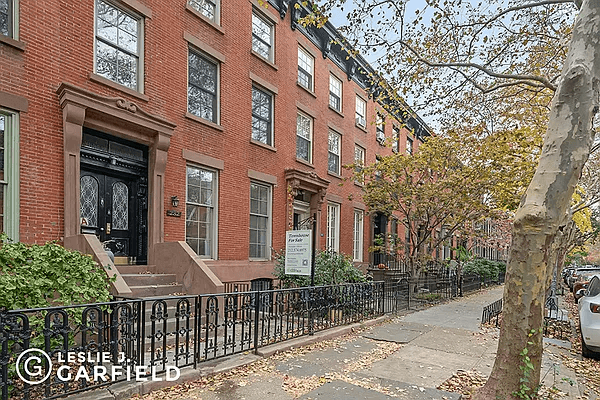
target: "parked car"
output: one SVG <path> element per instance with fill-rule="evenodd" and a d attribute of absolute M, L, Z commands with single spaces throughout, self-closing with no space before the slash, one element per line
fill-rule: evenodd
<path fill-rule="evenodd" d="M 580 276 L 584 275 L 585 274 L 589 274 L 600 273 L 600 267 L 598 266 L 591 265 L 587 265 L 578 268 L 574 270 L 568 279 L 568 284 L 569 288 L 573 291 L 573 289 L 574 283 L 578 281 Z"/>
<path fill-rule="evenodd" d="M 582 356 L 589 358 L 600 355 L 600 273 L 592 277 L 587 289 L 579 289 L 582 296 L 579 301 L 578 305 L 580 321 Z"/>

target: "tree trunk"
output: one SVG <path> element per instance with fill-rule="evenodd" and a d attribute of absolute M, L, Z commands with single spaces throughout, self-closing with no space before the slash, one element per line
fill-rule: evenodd
<path fill-rule="evenodd" d="M 513 229 L 513 236 L 507 269 L 507 277 L 504 293 L 503 323 L 500 332 L 498 351 L 491 375 L 486 384 L 475 394 L 474 399 L 494 400 L 524 398 L 525 394 L 532 395 L 539 384 L 542 352 L 542 327 L 549 251 L 560 221 L 567 209 L 584 164 L 588 157 L 593 139 L 592 120 L 598 108 L 600 68 L 600 0 L 585 0 L 576 19 L 568 55 L 563 70 L 561 83 L 553 100 L 548 127 L 538 167 L 516 214 Z M 532 360 L 529 368 L 525 366 L 526 356 Z"/>

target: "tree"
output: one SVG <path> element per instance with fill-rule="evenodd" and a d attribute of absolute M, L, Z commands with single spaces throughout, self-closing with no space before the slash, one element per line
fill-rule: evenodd
<path fill-rule="evenodd" d="M 380 45 L 383 49 L 379 65 L 391 87 L 398 87 L 402 94 L 429 98 L 445 113 L 440 126 L 458 120 L 452 106 L 465 98 L 465 94 L 478 92 L 493 103 L 493 94 L 501 88 L 512 87 L 531 92 L 555 92 L 550 108 L 548 124 L 538 165 L 515 215 L 504 296 L 505 309 L 496 360 L 490 377 L 482 389 L 475 394 L 475 399 L 502 399 L 531 396 L 540 380 L 544 302 L 551 248 L 560 226 L 566 225 L 568 208 L 578 180 L 591 149 L 594 137 L 593 120 L 599 108 L 600 84 L 600 3 L 596 0 L 577 1 L 579 12 L 573 25 L 574 2 L 558 0 L 539 0 L 528 3 L 492 1 L 476 5 L 458 0 L 429 0 L 425 8 L 416 12 L 417 18 L 412 22 L 408 20 L 406 1 L 371 1 L 350 12 L 346 34 L 353 47 Z M 322 10 L 345 0 L 328 0 Z M 430 24 L 425 26 L 421 22 L 425 15 L 432 18 Z M 487 116 L 483 113 L 477 113 L 485 125 Z M 376 21 L 370 26 L 364 21 Z"/>

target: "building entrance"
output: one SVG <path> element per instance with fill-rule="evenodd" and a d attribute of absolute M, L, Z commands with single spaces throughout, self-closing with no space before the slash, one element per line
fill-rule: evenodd
<path fill-rule="evenodd" d="M 124 141 L 92 130 L 84 129 L 81 152 L 80 197 L 80 221 L 81 233 L 96 235 L 106 248 L 110 249 L 115 254 L 115 264 L 145 264 L 147 260 L 147 206 L 148 200 L 147 179 L 147 150 L 144 146 Z"/>

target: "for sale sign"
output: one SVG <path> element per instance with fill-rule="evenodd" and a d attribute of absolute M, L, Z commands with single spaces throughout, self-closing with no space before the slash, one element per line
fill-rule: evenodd
<path fill-rule="evenodd" d="M 285 273 L 289 275 L 300 275 L 309 276 L 311 275 L 312 245 L 312 230 L 294 230 L 286 232 L 286 243 L 285 266 Z"/>

